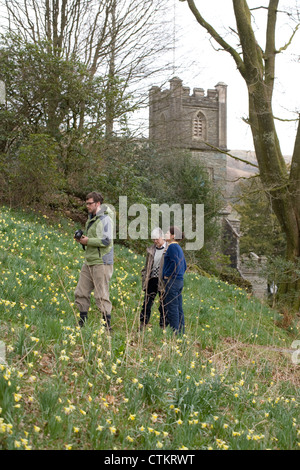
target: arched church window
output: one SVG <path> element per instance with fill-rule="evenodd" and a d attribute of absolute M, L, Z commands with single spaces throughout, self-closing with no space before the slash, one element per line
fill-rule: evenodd
<path fill-rule="evenodd" d="M 206 120 L 204 114 L 200 111 L 199 111 L 194 118 L 193 123 L 193 138 L 198 139 L 204 140 L 206 137 Z"/>

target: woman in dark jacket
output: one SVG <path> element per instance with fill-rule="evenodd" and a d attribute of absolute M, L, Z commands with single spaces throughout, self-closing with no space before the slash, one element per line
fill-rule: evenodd
<path fill-rule="evenodd" d="M 183 241 L 184 235 L 178 227 L 170 227 L 169 231 L 164 235 L 168 245 L 167 251 L 165 252 L 162 276 L 164 284 L 164 291 L 163 306 L 166 317 L 166 326 L 170 326 L 176 334 L 179 333 L 184 333 L 185 326 L 182 302 L 182 292 L 184 281 L 184 276 L 187 266 L 183 251 L 178 242 Z"/>

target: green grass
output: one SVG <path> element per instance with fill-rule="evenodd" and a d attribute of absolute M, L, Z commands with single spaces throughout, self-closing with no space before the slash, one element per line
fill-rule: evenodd
<path fill-rule="evenodd" d="M 74 306 L 74 291 L 83 259 L 83 252 L 73 240 L 74 225 L 66 221 L 52 225 L 41 215 L 12 211 L 2 207 L 0 217 L 1 228 L 0 281 L 0 340 L 5 343 L 7 364 L 0 364 L 0 449 L 160 449 L 164 450 L 195 449 L 298 449 L 300 441 L 299 414 L 299 365 L 292 362 L 291 343 L 299 337 L 297 328 L 287 331 L 275 326 L 279 315 L 239 288 L 212 278 L 207 278 L 188 272 L 185 277 L 184 302 L 186 334 L 177 338 L 169 331 L 160 330 L 157 303 L 153 311 L 150 326 L 142 333 L 137 333 L 142 297 L 140 273 L 145 259 L 122 246 L 116 246 L 114 273 L 111 288 L 113 335 L 107 335 L 99 317 L 93 297 L 88 323 L 82 330 L 77 325 L 77 312 Z"/>

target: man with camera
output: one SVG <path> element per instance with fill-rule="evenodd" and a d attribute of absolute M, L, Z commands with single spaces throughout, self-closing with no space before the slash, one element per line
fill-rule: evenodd
<path fill-rule="evenodd" d="M 77 242 L 81 244 L 85 250 L 85 261 L 82 267 L 78 283 L 75 292 L 75 303 L 79 309 L 80 315 L 79 325 L 83 326 L 87 320 L 91 294 L 94 290 L 95 301 L 97 306 L 102 314 L 106 326 L 110 331 L 111 327 L 111 313 L 112 305 L 109 298 L 109 284 L 113 271 L 113 212 L 110 208 L 103 204 L 103 198 L 101 194 L 96 192 L 91 192 L 86 197 L 86 202 L 88 214 L 88 218 L 85 229 L 85 236 L 80 230 L 76 231 L 74 238 Z"/>

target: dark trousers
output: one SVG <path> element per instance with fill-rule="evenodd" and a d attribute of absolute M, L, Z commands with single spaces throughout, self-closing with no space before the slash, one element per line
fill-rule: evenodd
<path fill-rule="evenodd" d="M 166 316 L 166 326 L 170 326 L 176 333 L 184 333 L 185 327 L 184 316 L 182 304 L 182 298 L 183 280 L 178 280 L 169 278 L 165 285 L 165 291 L 163 301 L 164 308 Z"/>
<path fill-rule="evenodd" d="M 148 324 L 150 319 L 151 313 L 151 309 L 156 296 L 158 293 L 160 302 L 159 301 L 160 323 L 160 327 L 165 328 L 165 322 L 164 311 L 162 303 L 162 296 L 158 289 L 158 278 L 150 278 L 147 285 L 143 304 L 142 309 L 140 315 L 140 322 L 146 325 Z"/>

